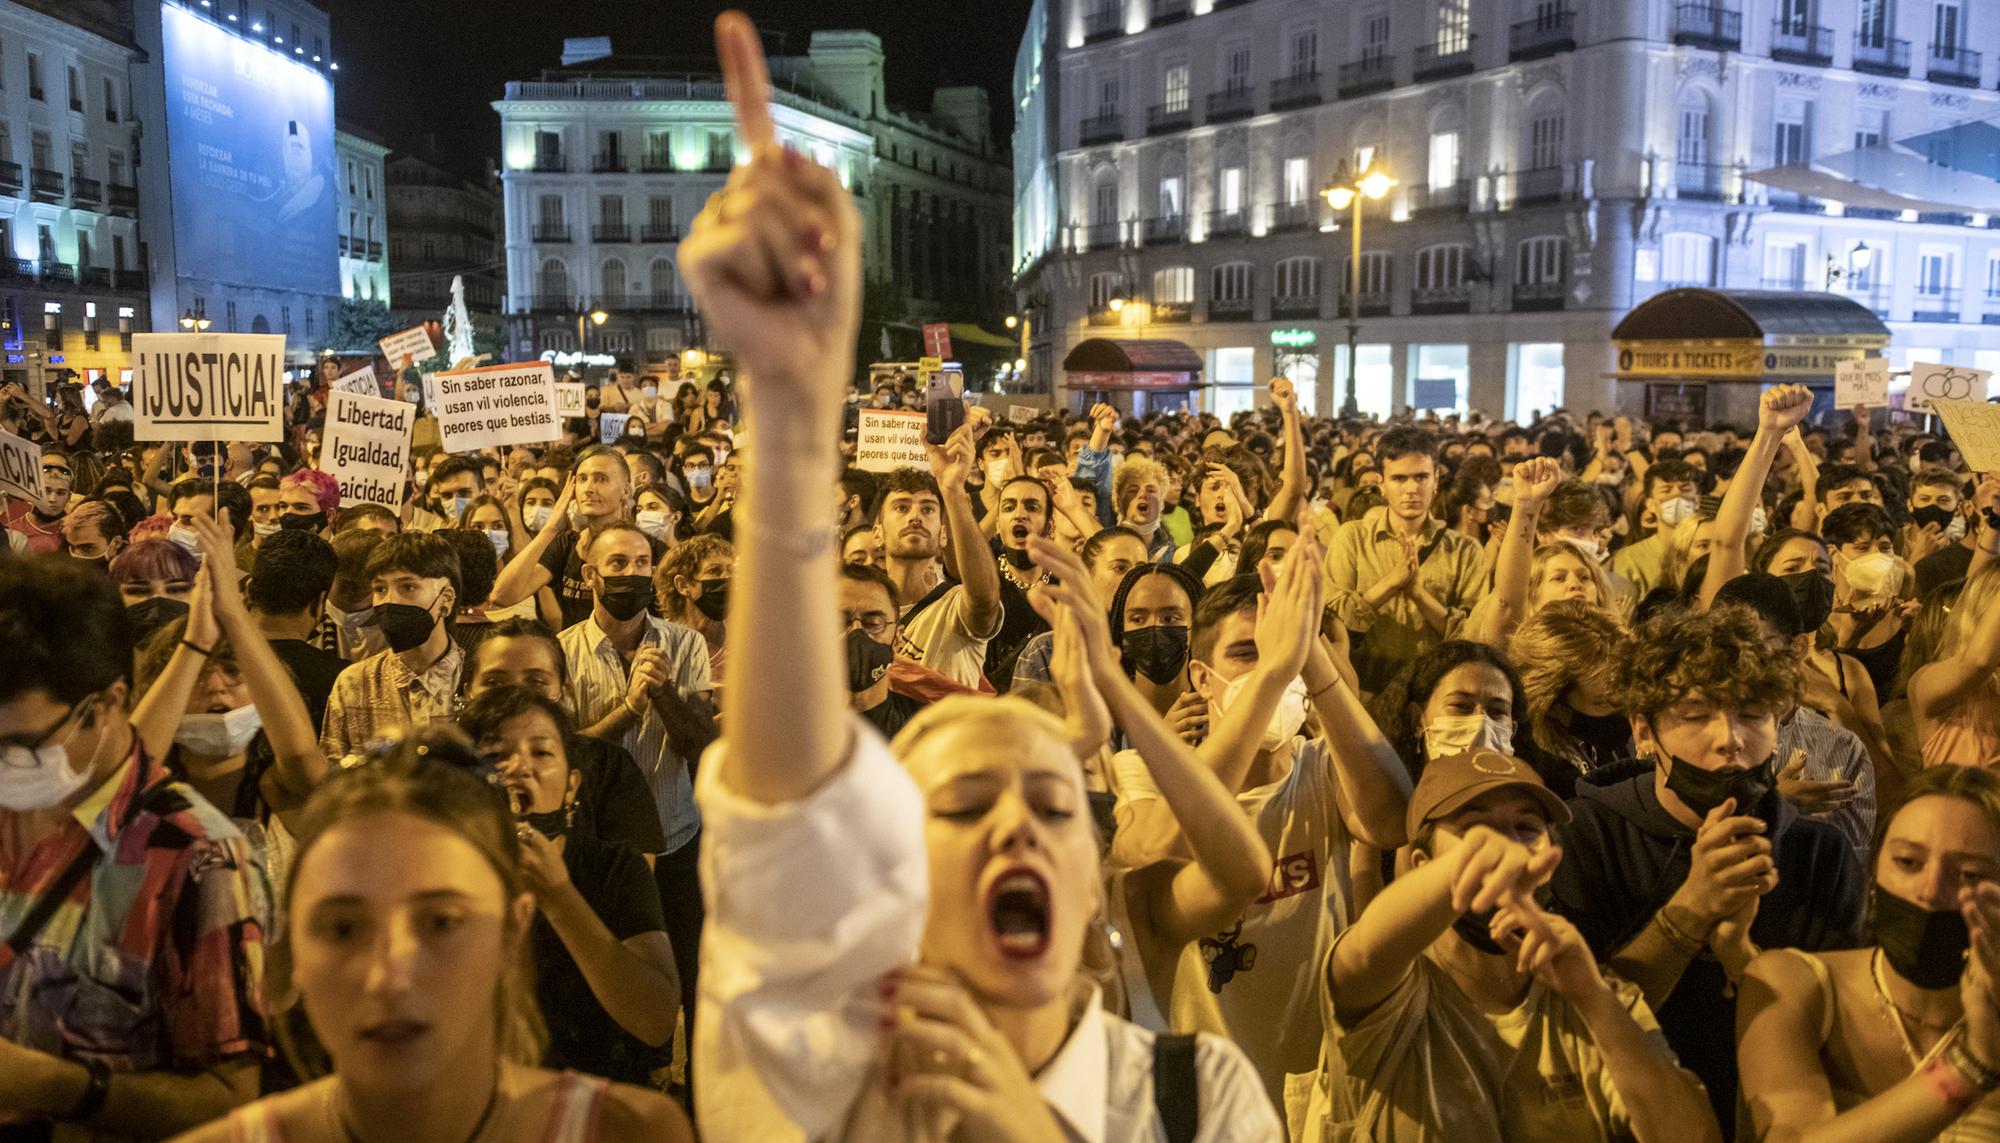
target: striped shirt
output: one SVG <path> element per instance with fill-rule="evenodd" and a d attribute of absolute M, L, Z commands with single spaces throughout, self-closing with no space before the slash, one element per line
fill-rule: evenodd
<path fill-rule="evenodd" d="M 263 968 L 271 905 L 267 880 L 238 829 L 221 811 L 142 754 L 136 742 L 126 766 L 71 812 L 73 816 L 0 875 L 0 932 L 13 932 L 80 853 L 96 850 L 94 867 L 18 958 L 0 948 L 0 1038 L 68 1060 L 98 1060 L 119 1072 L 197 1072 L 234 1057 L 263 1054 L 267 1045 Z M 130 812 L 141 792 L 165 784 L 137 813 Z"/>
<path fill-rule="evenodd" d="M 673 753 L 664 721 L 649 704 L 642 717 L 618 739 L 646 775 L 655 800 L 668 853 L 675 852 L 695 837 L 700 825 L 690 774 L 691 760 Z M 578 725 L 589 727 L 609 716 L 623 704 L 630 688 L 628 662 L 592 616 L 563 631 L 558 638 L 566 661 Z M 640 646 L 657 646 L 664 652 L 669 683 L 682 700 L 705 697 L 714 689 L 705 640 L 693 630 L 647 614 Z"/>
<path fill-rule="evenodd" d="M 1791 764 L 1796 750 L 1804 752 L 1803 778 L 1812 781 L 1846 780 L 1854 784 L 1854 799 L 1842 808 L 1808 816 L 1836 827 L 1866 867 L 1877 808 L 1875 771 L 1862 741 L 1852 732 L 1837 725 L 1812 709 L 1800 707 L 1790 721 L 1779 727 L 1776 766 L 1780 772 Z"/>

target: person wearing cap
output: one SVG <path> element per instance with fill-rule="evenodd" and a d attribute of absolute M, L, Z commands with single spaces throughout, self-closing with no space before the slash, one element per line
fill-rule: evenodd
<path fill-rule="evenodd" d="M 1549 832 L 1571 814 L 1525 761 L 1495 750 L 1477 749 L 1433 760 L 1407 804 L 1408 867 L 1334 943 L 1325 966 L 1326 1070 L 1309 1103 L 1303 1138 L 1448 1141 L 1659 1139 L 1721 1140 L 1719 1123 L 1694 1079 L 1680 1069 L 1638 987 L 1603 972 L 1575 925 L 1544 910 L 1534 896 L 1563 859 Z"/>
<path fill-rule="evenodd" d="M 1556 835 L 1567 854 L 1549 883 L 1557 910 L 1574 923 L 1599 959 L 1644 990 L 1677 1057 L 1701 1078 L 1721 1119 L 1733 1118 L 1736 1082 L 1734 1053 L 1723 1030 L 1732 1026 L 1734 982 L 1761 947 L 1798 947 L 1810 951 L 1849 947 L 1859 939 L 1865 881 L 1852 849 L 1834 826 L 1802 817 L 1777 791 L 1778 718 L 1797 703 L 1797 667 L 1791 656 L 1775 652 L 1756 622 L 1738 607 L 1696 613 L 1666 612 L 1641 625 L 1617 667 L 1612 694 L 1630 719 L 1639 758 L 1585 773 L 1570 804 L 1574 820 Z"/>

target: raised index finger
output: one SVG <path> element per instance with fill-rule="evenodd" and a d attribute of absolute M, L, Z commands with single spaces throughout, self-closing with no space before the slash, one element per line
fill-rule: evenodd
<path fill-rule="evenodd" d="M 775 142 L 775 131 L 769 108 L 770 83 L 763 52 L 753 23 L 743 12 L 732 10 L 719 15 L 715 24 L 716 41 L 727 95 L 734 108 L 738 132 L 747 149 L 753 153 Z"/>

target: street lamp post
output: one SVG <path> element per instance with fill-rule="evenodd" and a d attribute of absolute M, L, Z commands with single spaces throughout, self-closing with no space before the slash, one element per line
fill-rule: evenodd
<path fill-rule="evenodd" d="M 1347 339 L 1347 392 L 1341 411 L 1343 417 L 1357 414 L 1359 306 L 1359 290 L 1362 252 L 1363 199 L 1381 200 L 1397 182 L 1385 172 L 1372 167 L 1352 182 L 1339 181 L 1322 191 L 1322 196 L 1335 211 L 1352 210 L 1351 228 L 1353 233 L 1349 280 Z"/>
<path fill-rule="evenodd" d="M 577 319 L 578 325 L 578 343 L 579 369 L 583 364 L 581 359 L 587 351 L 586 336 L 586 320 L 589 324 L 601 327 L 608 320 L 609 314 L 601 309 L 592 309 L 586 312 L 579 312 Z"/>

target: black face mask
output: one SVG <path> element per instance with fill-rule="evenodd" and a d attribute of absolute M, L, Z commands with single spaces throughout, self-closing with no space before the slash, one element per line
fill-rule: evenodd
<path fill-rule="evenodd" d="M 1798 607 L 1802 622 L 1808 631 L 1816 631 L 1828 621 L 1834 606 L 1834 586 L 1831 577 L 1815 570 L 1796 573 L 1780 577 L 1791 591 Z"/>
<path fill-rule="evenodd" d="M 375 609 L 376 622 L 392 651 L 399 653 L 411 650 L 422 645 L 430 636 L 438 621 L 428 608 L 402 603 L 379 604 Z"/>
<path fill-rule="evenodd" d="M 94 569 L 101 573 L 108 573 L 110 558 L 107 556 L 94 559 L 81 559 L 71 556 L 77 563 Z"/>
<path fill-rule="evenodd" d="M 1920 988 L 1936 990 L 1957 985 L 1962 974 L 1970 941 L 1968 926 L 1958 909 L 1928 910 L 1904 899 L 1876 884 L 1872 890 L 1874 937 L 1894 971 Z"/>
<path fill-rule="evenodd" d="M 600 576 L 600 585 L 597 592 L 597 600 L 609 615 L 621 622 L 630 620 L 646 610 L 651 594 L 651 578 L 644 575 L 618 575 L 614 576 Z"/>
<path fill-rule="evenodd" d="M 1481 911 L 1463 913 L 1453 921 L 1452 927 L 1462 940 L 1482 953 L 1496 956 L 1505 955 L 1507 950 L 1492 937 L 1490 927 L 1498 909 L 1489 909 Z"/>
<path fill-rule="evenodd" d="M 528 812 L 517 815 L 517 821 L 531 828 L 548 840 L 555 841 L 565 836 L 573 825 L 576 809 L 573 800 L 560 809 L 547 812 Z"/>
<path fill-rule="evenodd" d="M 859 694 L 877 683 L 891 667 L 894 655 L 893 646 L 876 641 L 859 627 L 848 629 L 845 639 L 849 693 Z"/>
<path fill-rule="evenodd" d="M 1154 684 L 1163 686 L 1173 681 L 1187 663 L 1189 648 L 1189 628 L 1184 625 L 1134 628 L 1123 632 L 1122 649 L 1125 665 Z"/>
<path fill-rule="evenodd" d="M 125 608 L 134 629 L 135 642 L 142 641 L 156 631 L 177 619 L 185 619 L 189 612 L 189 606 L 186 602 L 163 597 L 155 597 Z"/>
<path fill-rule="evenodd" d="M 327 517 L 325 511 L 309 514 L 298 514 L 288 513 L 280 516 L 279 524 L 282 530 L 301 530 L 317 532 L 326 527 Z"/>
<path fill-rule="evenodd" d="M 1775 789 L 1775 753 L 1758 765 L 1745 770 L 1717 771 L 1703 770 L 1676 756 L 1669 755 L 1670 768 L 1666 782 L 1666 788 L 1676 794 L 1696 815 L 1704 817 L 1713 809 L 1731 798 L 1736 799 L 1735 814 L 1758 817 L 1756 810 Z"/>
<path fill-rule="evenodd" d="M 1599 716 L 1585 715 L 1564 704 L 1562 708 L 1568 714 L 1566 729 L 1581 742 L 1586 752 L 1593 760 L 1595 765 L 1605 765 L 1630 755 L 1631 739 L 1630 719 L 1621 714 Z"/>
<path fill-rule="evenodd" d="M 1911 509 L 1909 513 L 1910 520 L 1920 528 L 1934 523 L 1942 529 L 1948 528 L 1955 515 L 1951 510 L 1934 505 Z"/>
<path fill-rule="evenodd" d="M 693 601 L 694 605 L 705 617 L 714 622 L 722 622 L 725 618 L 727 609 L 729 582 L 728 578 L 710 578 L 697 580 L 702 589 L 702 595 Z"/>

